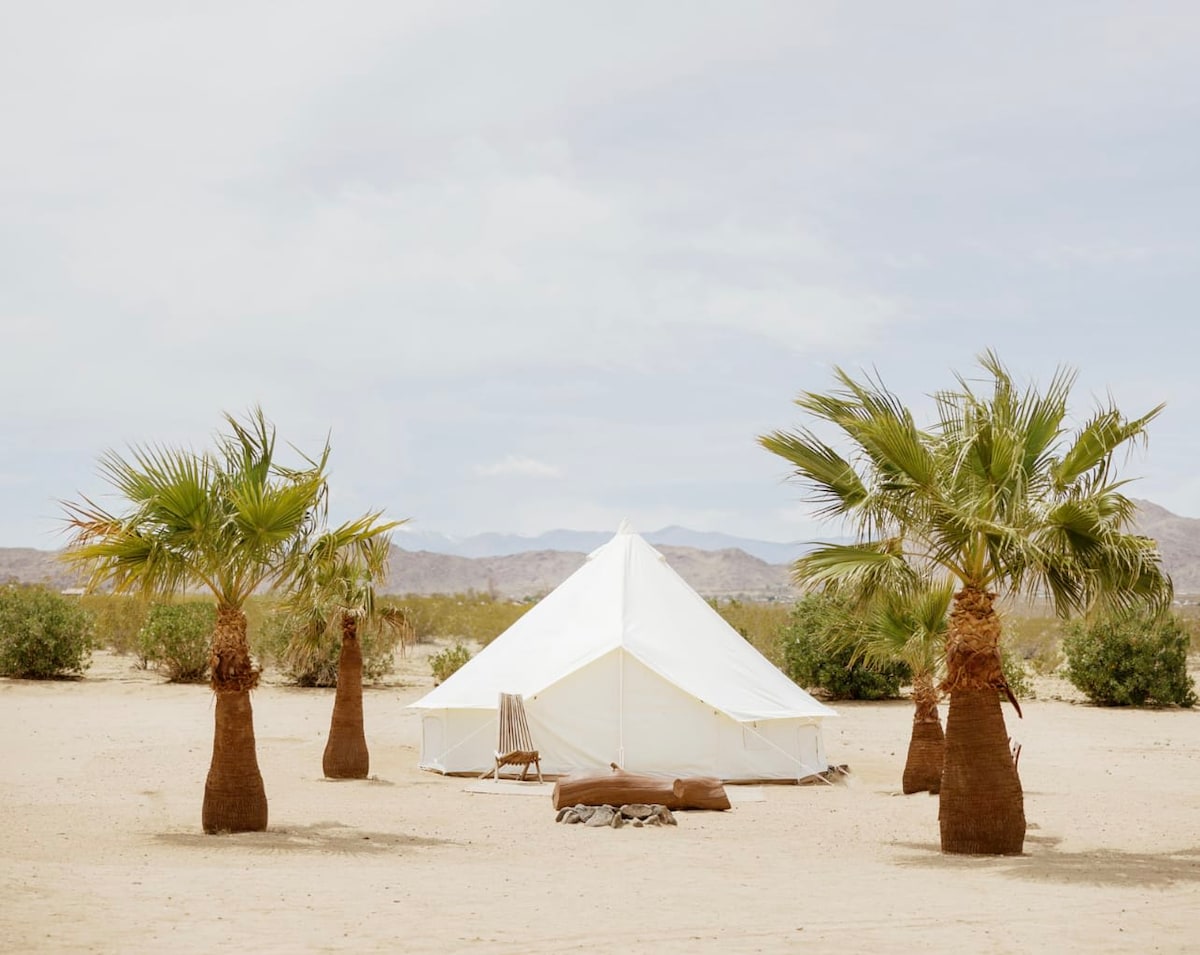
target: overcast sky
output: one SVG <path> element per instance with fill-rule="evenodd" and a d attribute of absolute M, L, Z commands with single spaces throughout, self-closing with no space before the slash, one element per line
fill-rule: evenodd
<path fill-rule="evenodd" d="M 870 369 L 915 406 L 993 347 L 1020 379 L 1045 381 L 1060 363 L 1079 369 L 1075 404 L 1081 418 L 1110 395 L 1130 416 L 1168 403 L 1124 473 L 1141 478 L 1131 491 L 1182 515 L 1200 516 L 1197 280 L 1200 275 L 1200 7 L 1188 2 L 972 3 L 664 2 L 111 3 L 7 3 L 0 24 L 0 546 L 62 546 L 60 499 L 105 493 L 95 468 L 101 452 L 147 442 L 207 447 L 224 413 L 261 404 L 284 440 L 314 451 L 331 431 L 335 518 L 378 507 L 424 531 L 537 533 L 554 528 L 613 530 L 623 516 L 645 531 L 672 524 L 781 541 L 819 535 L 780 461 L 757 446 L 756 435 L 801 423 L 792 398 L 830 385 L 832 368 Z"/>

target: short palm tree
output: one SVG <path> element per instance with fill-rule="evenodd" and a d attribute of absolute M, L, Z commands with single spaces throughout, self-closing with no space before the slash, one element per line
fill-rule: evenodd
<path fill-rule="evenodd" d="M 261 831 L 267 827 L 268 805 L 256 754 L 250 693 L 260 676 L 250 657 L 244 605 L 257 590 L 287 582 L 307 550 L 312 531 L 321 525 L 327 496 L 326 469 L 329 443 L 316 460 L 304 457 L 301 467 L 283 467 L 275 456 L 275 429 L 256 408 L 243 423 L 226 414 L 229 432 L 218 436 L 216 451 L 202 453 L 158 446 L 134 448 L 128 459 L 110 451 L 101 458 L 100 471 L 128 505 L 122 513 L 112 513 L 84 497 L 81 503 L 64 502 L 71 536 L 64 558 L 88 570 L 90 590 L 109 584 L 115 591 L 165 596 L 198 587 L 209 591 L 217 602 L 217 620 L 212 642 L 211 683 L 216 698 L 213 752 L 204 795 L 202 823 L 205 832 Z"/>
<path fill-rule="evenodd" d="M 989 351 L 979 358 L 991 392 L 981 394 L 961 376 L 956 388 L 935 394 L 937 419 L 929 429 L 920 428 L 898 398 L 874 378 L 860 382 L 837 369 L 838 389 L 828 394 L 803 392 L 795 403 L 819 423 L 839 431 L 852 450 L 848 459 L 809 428 L 761 436 L 761 445 L 788 461 L 823 516 L 849 521 L 859 541 L 851 545 L 822 545 L 796 563 L 796 574 L 811 585 L 835 581 L 886 590 L 902 565 L 945 577 L 956 586 L 947 632 L 944 689 L 950 695 L 939 811 L 942 850 L 949 853 L 1018 854 L 1023 850 L 1025 822 L 1021 784 L 1010 753 L 998 691 L 1007 690 L 999 656 L 1000 621 L 993 606 L 999 591 L 1047 596 L 1059 613 L 1081 612 L 1095 604 L 1169 606 L 1172 585 L 1162 571 L 1156 542 L 1127 532 L 1136 506 L 1120 492 L 1125 482 L 1115 478 L 1113 459 L 1118 449 L 1145 438 L 1147 426 L 1163 406 L 1130 421 L 1113 406 L 1100 408 L 1073 433 L 1069 432 L 1067 400 L 1076 375 L 1060 368 L 1044 393 L 1033 386 L 1020 391 L 999 359 Z"/>
<path fill-rule="evenodd" d="M 378 523 L 378 512 L 318 536 L 307 551 L 289 593 L 280 608 L 294 635 L 288 651 L 311 657 L 324 656 L 331 633 L 340 640 L 336 689 L 329 734 L 323 756 L 323 772 L 330 779 L 362 779 L 369 774 L 369 752 L 365 736 L 362 692 L 363 664 L 360 625 L 369 622 L 386 624 L 390 617 L 378 614 L 375 583 L 385 576 L 391 541 L 387 532 L 403 522 Z"/>
<path fill-rule="evenodd" d="M 907 757 L 902 776 L 902 791 L 906 794 L 921 792 L 939 793 L 940 789 L 944 755 L 944 735 L 938 707 L 941 694 L 936 683 L 944 658 L 947 617 L 954 590 L 949 584 L 935 585 L 925 580 L 916 580 L 911 588 L 877 594 L 868 611 L 868 624 L 857 651 L 867 663 L 889 663 L 897 660 L 906 664 L 912 673 L 914 716 Z"/>

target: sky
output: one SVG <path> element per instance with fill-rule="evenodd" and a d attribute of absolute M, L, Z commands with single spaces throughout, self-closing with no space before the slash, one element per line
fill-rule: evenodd
<path fill-rule="evenodd" d="M 53 549 L 65 543 L 61 502 L 86 495 L 117 508 L 95 466 L 101 454 L 146 444 L 209 448 L 223 418 L 260 405 L 284 442 L 313 453 L 329 436 L 333 517 L 378 509 L 418 530 L 465 534 L 674 525 L 784 542 L 822 536 L 784 463 L 758 446 L 757 435 L 804 424 L 793 398 L 831 387 L 833 368 L 875 373 L 918 412 L 991 347 L 1021 382 L 1045 382 L 1061 364 L 1078 370 L 1072 406 L 1079 420 L 1110 399 L 1132 417 L 1166 401 L 1146 447 L 1124 463 L 1133 494 L 1184 516 L 1200 517 L 1197 280 L 1200 270 L 1200 7 L 1188 2 L 637 2 L 279 3 L 53 2 L 5 5 L 0 38 L 0 546 Z"/>

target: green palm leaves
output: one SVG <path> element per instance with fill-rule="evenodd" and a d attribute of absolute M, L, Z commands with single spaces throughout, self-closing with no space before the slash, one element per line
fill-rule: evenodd
<path fill-rule="evenodd" d="M 278 609 L 291 636 L 286 653 L 293 662 L 317 660 L 326 654 L 330 645 L 341 638 L 343 617 L 351 617 L 361 621 L 378 621 L 375 584 L 385 577 L 390 548 L 390 532 L 404 521 L 381 522 L 381 512 L 374 512 L 316 536 L 297 562 L 290 587 Z"/>
<path fill-rule="evenodd" d="M 284 581 L 293 574 L 303 555 L 308 536 L 323 522 L 327 494 L 325 468 L 329 452 L 328 443 L 317 461 L 306 458 L 302 467 L 284 467 L 275 458 L 275 431 L 258 408 L 244 424 L 226 414 L 231 433 L 218 436 L 217 450 L 204 452 L 162 447 L 135 448 L 127 458 L 110 451 L 101 458 L 100 471 L 129 507 L 124 513 L 114 514 L 85 497 L 82 503 L 64 503 L 72 535 L 64 559 L 88 568 L 91 588 L 109 584 L 117 591 L 168 595 L 197 585 L 211 591 L 221 607 L 240 608 L 257 589 Z"/>
<path fill-rule="evenodd" d="M 867 615 L 868 625 L 858 651 L 868 663 L 885 664 L 897 659 L 908 665 L 915 676 L 935 678 L 943 660 L 947 617 L 953 596 L 953 588 L 947 584 L 937 585 L 922 584 L 904 591 L 883 591 L 871 604 Z"/>
<path fill-rule="evenodd" d="M 1113 473 L 1113 457 L 1121 447 L 1145 439 L 1146 428 L 1163 407 L 1131 420 L 1112 407 L 1099 410 L 1074 433 L 1069 431 L 1067 401 L 1075 375 L 1060 369 L 1045 390 L 1019 389 L 999 359 L 990 351 L 979 358 L 990 392 L 960 376 L 957 388 L 935 393 L 936 422 L 920 429 L 900 401 L 877 380 L 858 381 L 838 370 L 839 388 L 830 394 L 804 393 L 796 401 L 824 431 L 839 433 L 849 453 L 844 455 L 809 428 L 760 436 L 761 445 L 788 461 L 820 515 L 844 520 L 860 540 L 853 546 L 822 546 L 796 564 L 796 574 L 803 583 L 827 585 L 840 581 L 889 587 L 904 578 L 903 563 L 926 575 L 946 574 L 963 586 L 1033 593 L 1048 597 L 1062 613 L 1081 611 L 1099 601 L 1123 607 L 1148 602 L 1161 608 L 1171 601 L 1170 581 L 1162 575 L 1155 543 L 1126 531 L 1135 509 Z"/>

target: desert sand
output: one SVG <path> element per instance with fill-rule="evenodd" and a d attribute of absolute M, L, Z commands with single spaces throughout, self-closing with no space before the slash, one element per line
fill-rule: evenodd
<path fill-rule="evenodd" d="M 211 745 L 212 699 L 207 687 L 170 685 L 121 658 L 99 652 L 85 680 L 69 682 L 0 681 L 0 800 L 5 828 L 0 854 L 0 950 L 16 952 L 497 952 L 776 952 L 810 950 L 853 952 L 1182 952 L 1200 949 L 1200 713 L 1174 710 L 1116 711 L 1058 699 L 1028 700 L 1023 721 L 1006 711 L 1011 733 L 1020 740 L 1029 832 L 1023 857 L 947 857 L 938 851 L 937 798 L 898 793 L 911 716 L 908 703 L 842 704 L 826 732 L 828 756 L 853 770 L 847 785 L 731 787 L 735 808 L 725 813 L 680 813 L 677 828 L 610 830 L 555 824 L 549 794 L 468 793 L 467 782 L 418 770 L 418 717 L 404 708 L 431 685 L 421 659 L 410 659 L 388 685 L 365 691 L 373 779 L 351 782 L 323 781 L 320 766 L 333 692 L 265 684 L 254 695 L 259 757 L 270 802 L 270 828 L 264 833 L 206 837 L 200 830 L 200 805 Z"/>

